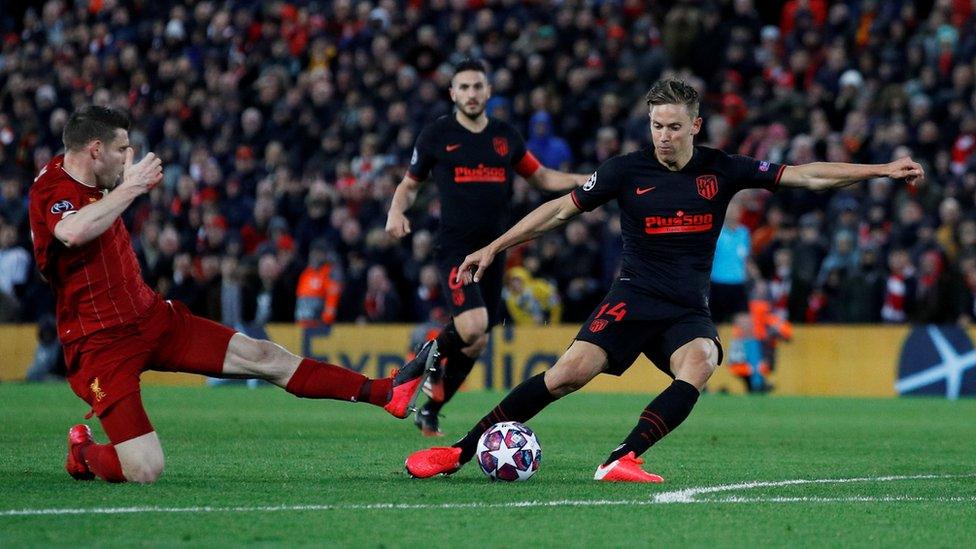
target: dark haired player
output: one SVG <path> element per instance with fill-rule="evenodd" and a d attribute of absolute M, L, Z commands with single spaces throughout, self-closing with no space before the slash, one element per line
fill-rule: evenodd
<path fill-rule="evenodd" d="M 414 452 L 406 461 L 407 472 L 419 478 L 452 473 L 472 458 L 480 435 L 497 421 L 527 421 L 552 402 L 586 385 L 598 373 L 622 374 L 642 352 L 674 381 L 641 412 L 635 428 L 595 471 L 596 481 L 661 482 L 662 478 L 642 470 L 640 454 L 677 427 L 689 415 L 703 387 L 721 360 L 722 350 L 707 304 L 709 277 L 715 246 L 730 199 L 742 188 L 802 187 L 817 190 L 844 186 L 860 180 L 877 177 L 903 179 L 912 185 L 923 177 L 922 167 L 907 157 L 885 165 L 861 165 L 842 163 L 813 163 L 801 166 L 783 166 L 692 144 L 701 127 L 698 92 L 680 80 L 665 80 L 657 82 L 647 94 L 653 146 L 606 161 L 582 188 L 538 207 L 492 243 L 466 257 L 459 269 L 459 279 L 479 281 L 499 252 L 561 225 L 573 217 L 615 199 L 621 208 L 623 251 L 621 274 L 605 298 L 578 332 L 574 342 L 551 369 L 517 386 L 456 445 Z"/>
<path fill-rule="evenodd" d="M 498 321 L 504 262 L 500 261 L 486 271 L 477 284 L 463 285 L 455 281 L 458 266 L 468 252 L 486 245 L 508 228 L 513 175 L 517 173 L 542 190 L 556 192 L 569 190 L 585 182 L 587 176 L 564 173 L 543 167 L 527 149 L 522 136 L 509 123 L 489 118 L 484 111 L 491 91 L 483 64 L 475 60 L 466 60 L 456 65 L 449 93 L 456 107 L 455 113 L 438 119 L 423 129 L 418 137 L 408 171 L 396 189 L 385 228 L 393 237 L 400 238 L 410 233 L 410 224 L 404 213 L 414 202 L 421 184 L 430 177 L 436 182 L 441 202 L 441 220 L 435 248 L 435 256 L 452 312 L 452 320 L 437 337 L 439 355 L 447 360 L 442 377 L 434 376 L 426 389 L 432 398 L 418 411 L 415 422 L 426 436 L 440 436 L 438 413 L 457 391 L 488 342 L 488 332 Z"/>
<path fill-rule="evenodd" d="M 144 283 L 121 214 L 135 199 L 155 186 L 162 178 L 161 160 L 151 153 L 135 164 L 128 137 L 129 119 L 124 113 L 93 105 L 72 113 L 63 132 L 65 155 L 55 157 L 39 174 L 31 187 L 29 213 L 35 257 L 40 271 L 52 285 L 56 295 L 58 333 L 64 348 L 69 382 L 73 391 L 93 408 L 111 443 L 95 444 L 89 427 L 82 423 L 69 429 L 66 469 L 75 479 L 90 480 L 96 476 L 111 482 L 154 482 L 163 471 L 164 459 L 160 443 L 141 402 L 139 377 L 143 370 L 190 372 L 215 377 L 253 377 L 267 380 L 300 397 L 361 401 L 381 406 L 397 418 L 406 418 L 436 357 L 436 344 L 426 346 L 418 359 L 389 378 L 371 379 L 340 367 L 296 356 L 270 341 L 255 340 L 219 324 L 190 314 L 182 303 L 165 301 Z"/>

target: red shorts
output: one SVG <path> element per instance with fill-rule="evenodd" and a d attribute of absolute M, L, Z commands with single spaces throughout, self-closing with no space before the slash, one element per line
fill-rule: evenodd
<path fill-rule="evenodd" d="M 99 331 L 89 337 L 65 345 L 64 351 L 67 367 L 67 378 L 74 392 L 92 407 L 92 411 L 99 416 L 124 397 L 140 390 L 139 377 L 146 370 L 196 373 L 215 377 L 221 374 L 229 342 L 235 331 L 218 323 L 194 315 L 180 302 L 160 301 L 141 318 L 129 324 Z"/>

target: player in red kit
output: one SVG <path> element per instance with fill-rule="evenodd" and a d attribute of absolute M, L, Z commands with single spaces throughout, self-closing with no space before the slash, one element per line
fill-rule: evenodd
<path fill-rule="evenodd" d="M 148 191 L 162 179 L 161 160 L 151 153 L 135 164 L 128 137 L 129 119 L 124 113 L 93 105 L 72 113 L 63 132 L 65 155 L 55 157 L 39 174 L 31 187 L 29 213 L 35 256 L 39 270 L 52 285 L 56 295 L 58 333 L 64 348 L 69 382 L 74 392 L 93 408 L 111 443 L 95 444 L 89 426 L 80 423 L 69 430 L 66 468 L 73 478 L 88 480 L 96 476 L 111 482 L 154 482 L 163 471 L 163 450 L 141 402 L 139 376 L 145 370 L 188 372 L 217 377 L 244 377 L 264 379 L 300 397 L 369 402 L 382 407 L 398 419 L 410 414 L 422 385 L 437 358 L 436 342 L 423 348 L 418 357 L 388 378 L 371 379 L 351 370 L 294 355 L 273 342 L 252 339 L 218 323 L 192 315 L 182 303 L 165 301 L 144 283 L 126 228 L 119 217 L 132 201 Z"/>

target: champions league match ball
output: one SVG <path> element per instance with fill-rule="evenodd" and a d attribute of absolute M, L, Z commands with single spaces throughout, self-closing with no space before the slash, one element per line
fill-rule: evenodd
<path fill-rule="evenodd" d="M 482 471 L 492 480 L 515 481 L 524 481 L 532 477 L 538 469 L 542 458 L 541 448 L 537 439 L 532 430 L 518 422 L 502 422 L 494 425 L 483 433 L 478 443 L 476 457 Z"/>

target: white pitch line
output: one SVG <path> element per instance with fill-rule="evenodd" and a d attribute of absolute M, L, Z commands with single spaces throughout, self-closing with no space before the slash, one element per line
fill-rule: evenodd
<path fill-rule="evenodd" d="M 943 502 L 947 503 L 976 502 L 976 496 L 968 497 L 941 497 L 935 498 L 904 496 L 869 496 L 827 497 L 758 497 L 751 498 L 745 497 L 731 496 L 720 499 L 698 500 L 690 503 L 814 503 L 862 503 L 909 502 Z"/>
<path fill-rule="evenodd" d="M 752 497 L 730 496 L 718 499 L 696 499 L 697 495 L 727 491 L 809 484 L 825 484 L 935 479 L 974 478 L 976 474 L 960 475 L 925 475 L 870 477 L 839 479 L 804 479 L 766 482 L 762 481 L 685 489 L 657 494 L 651 500 L 565 500 L 506 502 L 489 503 L 483 502 L 428 504 L 390 503 L 278 505 L 264 506 L 230 506 L 168 507 L 146 506 L 94 508 L 28 509 L 10 509 L 0 511 L 0 517 L 31 516 L 50 516 L 104 514 L 108 515 L 150 513 L 230 513 L 363 510 L 445 510 L 511 508 L 627 506 L 640 506 L 674 504 L 740 504 L 763 503 L 835 503 L 938 502 L 950 503 L 963 502 L 976 502 L 976 496 L 968 497 L 859 496 L 839 497 Z"/>
<path fill-rule="evenodd" d="M 908 480 L 967 478 L 976 477 L 976 473 L 960 475 L 936 475 L 930 474 L 899 476 L 865 477 L 830 479 L 799 479 L 779 481 L 759 481 L 704 487 L 695 487 L 653 495 L 653 502 L 658 503 L 685 503 L 700 502 L 695 497 L 705 494 L 770 487 L 778 487 L 809 484 L 843 484 L 863 482 L 886 482 Z"/>
<path fill-rule="evenodd" d="M 652 500 L 569 500 L 486 503 L 405 504 L 387 503 L 365 504 L 326 504 L 224 507 L 142 507 L 55 509 L 19 509 L 0 511 L 0 517 L 11 516 L 48 516 L 102 514 L 110 515 L 148 513 L 217 513 L 280 512 L 366 510 L 449 510 L 472 509 L 555 507 L 643 506 L 676 504 L 740 504 L 763 503 L 844 503 L 855 502 L 872 503 L 895 502 L 976 502 L 976 497 L 940 497 L 932 498 L 900 496 L 865 496 L 832 498 L 810 497 L 784 498 L 777 497 L 763 498 L 745 498 L 732 496 L 727 498 L 702 500 L 661 502 Z"/>
<path fill-rule="evenodd" d="M 535 501 L 484 503 L 480 502 L 462 503 L 427 504 L 385 503 L 359 504 L 319 504 L 297 505 L 219 507 L 137 507 L 72 509 L 28 509 L 0 511 L 0 516 L 74 515 L 83 514 L 173 513 L 256 512 L 299 511 L 368 510 L 412 510 L 510 508 L 580 506 L 649 505 L 654 503 L 647 500 L 556 500 L 554 501 Z"/>

